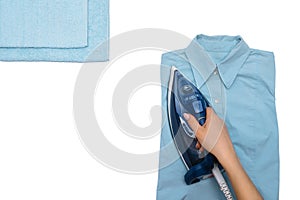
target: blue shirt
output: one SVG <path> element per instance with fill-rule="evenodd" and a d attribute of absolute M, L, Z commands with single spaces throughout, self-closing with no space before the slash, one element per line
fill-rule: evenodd
<path fill-rule="evenodd" d="M 161 74 L 162 92 L 162 106 L 167 112 L 167 88 L 171 66 L 175 66 L 182 73 L 194 83 L 207 98 L 218 115 L 223 118 L 227 126 L 232 141 L 237 154 L 246 172 L 259 191 L 266 200 L 273 200 L 278 199 L 279 187 L 279 155 L 278 132 L 275 102 L 275 71 L 274 56 L 272 52 L 269 52 L 250 48 L 240 36 L 212 36 L 198 35 L 187 48 L 167 53 L 162 56 Z M 213 177 L 191 185 L 186 185 L 184 178 L 186 171 L 183 162 L 178 158 L 171 162 L 170 156 L 177 154 L 176 150 L 173 146 L 168 120 L 164 120 L 161 135 L 161 142 L 160 165 L 157 193 L 157 200 L 206 199 L 204 200 L 225 199 Z M 224 174 L 229 184 L 228 177 Z M 164 149 L 170 149 L 165 152 Z M 167 146 L 173 148 L 165 148 Z"/>

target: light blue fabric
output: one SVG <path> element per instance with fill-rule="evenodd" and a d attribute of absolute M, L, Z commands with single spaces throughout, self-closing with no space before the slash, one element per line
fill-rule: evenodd
<path fill-rule="evenodd" d="M 168 84 L 171 66 L 175 66 L 199 88 L 204 95 L 208 98 L 217 114 L 224 119 L 227 126 L 235 149 L 245 170 L 264 198 L 266 200 L 277 200 L 279 192 L 279 154 L 277 121 L 275 103 L 275 73 L 274 54 L 270 52 L 249 48 L 248 46 L 240 36 L 212 36 L 198 35 L 186 49 L 176 51 L 167 53 L 162 56 L 161 74 L 162 90 L 162 105 L 165 110 L 167 109 L 167 88 L 163 86 Z M 179 200 L 183 199 L 196 200 L 202 199 L 206 200 L 225 199 L 223 195 L 219 190 L 214 178 L 207 179 L 203 181 L 189 186 L 184 183 L 184 176 L 186 170 L 181 160 L 177 159 L 176 161 L 166 167 L 160 168 L 157 190 L 157 200 Z M 162 126 L 161 139 L 161 149 L 169 145 L 174 145 L 172 139 L 168 121 Z M 167 155 L 161 152 L 160 159 L 160 167 L 162 167 L 168 161 Z M 225 173 L 226 181 L 230 183 Z"/>
<path fill-rule="evenodd" d="M 0 46 L 5 47 L 58 47 L 62 48 L 79 47 L 83 47 L 87 45 L 87 0 L 11 0 L 7 1 L 0 1 Z"/>
<path fill-rule="evenodd" d="M 24 17 L 29 23 L 24 24 L 14 21 L 14 16 L 10 16 L 6 17 L 8 13 L 0 14 L 0 35 L 2 39 L 0 41 L 0 60 L 5 61 L 39 61 L 84 62 L 107 61 L 109 54 L 108 50 L 109 30 L 109 0 L 53 0 L 43 0 L 37 1 L 24 0 L 20 1 L 1 1 L 1 6 L 4 5 L 12 10 L 16 7 L 16 12 L 20 9 L 24 8 L 25 10 L 16 15 L 18 19 L 32 11 L 30 16 Z M 14 29 L 20 30 L 24 31 L 10 35 L 6 35 Z M 26 3 L 34 2 L 31 7 Z M 1 8 L 5 10 L 5 7 Z"/>

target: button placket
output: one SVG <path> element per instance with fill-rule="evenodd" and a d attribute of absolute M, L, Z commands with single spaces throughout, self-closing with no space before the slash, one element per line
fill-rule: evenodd
<path fill-rule="evenodd" d="M 224 90 L 224 86 L 220 77 L 217 69 L 215 69 L 212 76 L 208 79 L 206 85 L 208 88 L 210 94 L 211 100 L 211 102 L 210 102 L 214 109 L 217 114 L 221 117 L 223 117 L 225 113 L 224 114 L 225 108 Z"/>

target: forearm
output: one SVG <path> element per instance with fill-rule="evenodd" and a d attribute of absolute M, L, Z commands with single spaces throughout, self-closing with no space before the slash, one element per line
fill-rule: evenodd
<path fill-rule="evenodd" d="M 230 155 L 226 161 L 226 159 L 222 160 L 221 164 L 222 164 L 228 176 L 233 187 L 235 193 L 238 200 L 260 200 L 264 199 L 262 197 L 250 179 L 247 174 L 244 170 L 238 158 L 235 154 L 231 156 Z"/>
<path fill-rule="evenodd" d="M 207 108 L 207 114 L 206 121 L 204 126 L 200 126 L 197 120 L 194 116 L 186 114 L 184 116 L 188 123 L 195 133 L 198 140 L 205 149 L 210 151 L 211 153 L 215 155 L 227 173 L 236 195 L 238 200 L 262 200 L 262 197 L 246 173 L 243 168 L 236 154 L 225 124 L 214 112 L 211 108 Z M 200 144 L 197 144 L 198 148 L 200 148 Z"/>

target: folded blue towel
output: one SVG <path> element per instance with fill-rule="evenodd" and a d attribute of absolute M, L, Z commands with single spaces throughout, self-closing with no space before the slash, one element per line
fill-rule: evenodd
<path fill-rule="evenodd" d="M 108 61 L 109 18 L 109 0 L 11 0 L 9 1 L 0 1 L 0 60 L 5 61 L 45 61 L 82 62 Z"/>
<path fill-rule="evenodd" d="M 60 48 L 83 47 L 87 45 L 87 0 L 18 0 L 12 0 L 8 1 L 0 1 L 0 46 L 5 47 L 56 47 Z"/>

